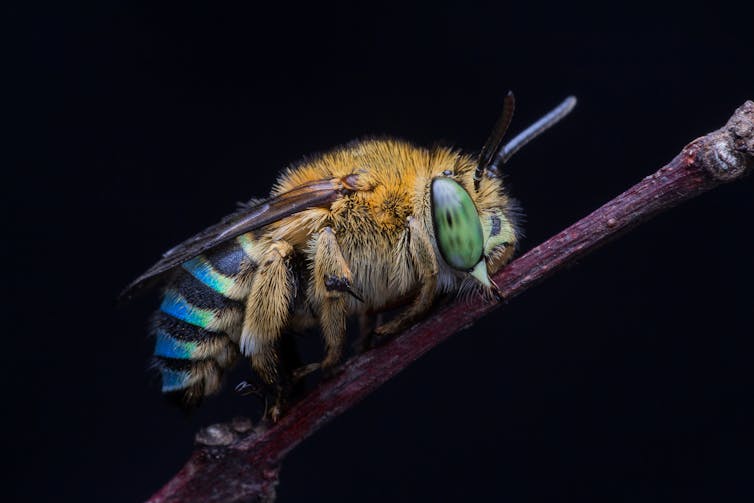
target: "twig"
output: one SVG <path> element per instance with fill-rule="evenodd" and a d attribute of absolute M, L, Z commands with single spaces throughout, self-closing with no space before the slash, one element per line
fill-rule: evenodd
<path fill-rule="evenodd" d="M 288 452 L 334 417 L 342 413 L 439 343 L 501 305 L 478 302 L 472 305 L 456 302 L 439 310 L 426 320 L 408 330 L 385 345 L 350 359 L 336 376 L 321 383 L 300 400 L 270 429 L 254 428 L 247 419 L 211 426 L 196 436 L 199 446 L 183 468 L 151 498 L 149 502 L 241 502 L 274 500 L 280 464 Z M 494 279 L 506 299 L 511 299 L 555 272 L 656 214 L 726 182 L 738 179 L 754 167 L 754 102 L 748 101 L 737 110 L 724 127 L 690 143 L 667 165 L 589 215 L 517 259 L 496 275 Z"/>

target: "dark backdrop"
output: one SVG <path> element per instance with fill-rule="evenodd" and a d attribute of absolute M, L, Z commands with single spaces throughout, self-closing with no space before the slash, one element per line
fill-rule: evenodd
<path fill-rule="evenodd" d="M 497 116 L 505 90 L 515 89 L 519 106 L 513 129 L 519 129 L 571 92 L 581 99 L 572 118 L 518 155 L 509 167 L 509 185 L 527 213 L 525 251 L 668 162 L 688 141 L 722 125 L 737 106 L 754 96 L 752 8 L 743 6 L 596 5 L 499 3 L 487 6 L 432 4 L 409 6 L 277 7 L 107 2 L 85 6 L 58 2 L 53 7 L 5 7 L 12 27 L 6 71 L 10 153 L 21 154 L 5 164 L 4 307 L 2 366 L 5 373 L 3 500 L 138 501 L 147 498 L 180 467 L 191 450 L 193 433 L 202 425 L 240 415 L 258 415 L 259 404 L 226 391 L 188 418 L 164 403 L 147 367 L 152 343 L 146 336 L 146 320 L 158 301 L 154 294 L 118 310 L 113 303 L 118 291 L 172 245 L 231 211 L 236 201 L 266 194 L 278 170 L 300 157 L 369 134 L 391 134 L 426 145 L 441 140 L 475 152 Z M 752 501 L 752 449 L 752 318 L 754 178 L 715 191 L 663 215 L 589 257 L 442 345 L 295 450 L 283 465 L 279 501 L 475 501 Z M 231 376 L 231 384 L 249 375 L 245 367 Z"/>

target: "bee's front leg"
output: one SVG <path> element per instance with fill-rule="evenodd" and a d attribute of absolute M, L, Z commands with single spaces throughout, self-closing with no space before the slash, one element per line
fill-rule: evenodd
<path fill-rule="evenodd" d="M 344 258 L 337 241 L 335 233 L 330 227 L 324 227 L 314 239 L 313 245 L 313 279 L 310 283 L 309 292 L 309 298 L 318 313 L 322 332 L 326 347 L 326 355 L 321 365 L 324 372 L 329 372 L 339 361 L 341 356 L 346 334 L 346 320 L 349 300 L 346 296 L 351 296 L 361 301 L 360 295 L 354 290 L 350 268 Z"/>
<path fill-rule="evenodd" d="M 378 344 L 388 337 L 401 331 L 423 316 L 431 307 L 436 296 L 438 269 L 437 259 L 428 233 L 419 220 L 413 217 L 409 217 L 407 224 L 409 254 L 419 281 L 419 290 L 409 307 L 387 323 L 379 326 L 374 330 L 375 338 L 374 343 Z"/>

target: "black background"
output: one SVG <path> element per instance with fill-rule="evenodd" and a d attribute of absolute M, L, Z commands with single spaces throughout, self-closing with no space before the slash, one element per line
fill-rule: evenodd
<path fill-rule="evenodd" d="M 12 28 L 4 79 L 14 85 L 7 93 L 10 159 L 5 172 L 4 288 L 7 292 L 2 358 L 5 376 L 3 497 L 25 501 L 138 501 L 147 498 L 174 474 L 191 452 L 193 433 L 202 425 L 240 415 L 258 415 L 259 404 L 226 390 L 188 419 L 162 401 L 156 381 L 146 372 L 152 343 L 146 336 L 146 320 L 158 301 L 155 295 L 116 310 L 116 293 L 172 245 L 231 211 L 236 201 L 266 194 L 278 170 L 301 157 L 367 134 L 390 134 L 428 145 L 440 140 L 474 152 L 481 146 L 509 88 L 517 92 L 518 108 L 513 130 L 520 129 L 570 93 L 579 96 L 579 106 L 567 121 L 520 153 L 509 166 L 509 185 L 527 214 L 524 251 L 579 218 L 669 161 L 688 141 L 722 125 L 737 106 L 754 96 L 752 7 L 716 3 L 706 6 L 530 4 L 388 6 L 376 3 L 357 7 L 244 6 L 100 2 L 5 9 Z M 754 177 L 703 196 L 665 214 L 606 247 L 443 344 L 295 450 L 284 463 L 278 501 L 477 501 L 752 501 L 754 464 L 749 436 L 754 418 L 752 318 Z M 230 384 L 248 375 L 245 367 L 232 376 Z"/>

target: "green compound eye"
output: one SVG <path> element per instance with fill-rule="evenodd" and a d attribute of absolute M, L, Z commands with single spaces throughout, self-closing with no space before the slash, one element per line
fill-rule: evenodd
<path fill-rule="evenodd" d="M 456 270 L 471 271 L 480 261 L 483 254 L 483 232 L 479 216 L 473 201 L 465 189 L 452 179 L 445 177 L 437 177 L 432 180 L 431 187 L 431 207 L 434 229 L 438 248 L 445 262 Z"/>

